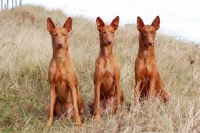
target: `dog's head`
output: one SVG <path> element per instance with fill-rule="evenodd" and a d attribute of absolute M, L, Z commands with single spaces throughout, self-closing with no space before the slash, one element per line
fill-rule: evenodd
<path fill-rule="evenodd" d="M 101 18 L 99 17 L 97 17 L 96 21 L 98 32 L 99 30 L 99 35 L 101 39 L 102 37 L 103 42 L 107 45 L 109 45 L 113 44 L 115 31 L 118 27 L 119 21 L 119 16 L 115 17 L 117 18 L 114 18 L 110 25 L 105 25 L 105 24 Z"/>
<path fill-rule="evenodd" d="M 50 33 L 52 37 L 52 40 L 54 47 L 58 49 L 59 48 L 68 47 L 64 45 L 67 45 L 68 37 L 69 30 L 70 32 L 72 29 L 72 21 L 71 17 L 69 17 L 64 24 L 63 27 L 56 27 L 52 20 L 49 17 L 47 20 L 47 29 Z"/>
<path fill-rule="evenodd" d="M 141 40 L 142 40 L 144 45 L 147 46 L 152 46 L 154 43 L 155 38 L 156 34 L 156 31 L 159 29 L 160 25 L 160 19 L 158 15 L 154 20 L 151 25 L 145 25 L 142 19 L 138 16 L 137 19 L 137 28 L 140 33 Z"/>

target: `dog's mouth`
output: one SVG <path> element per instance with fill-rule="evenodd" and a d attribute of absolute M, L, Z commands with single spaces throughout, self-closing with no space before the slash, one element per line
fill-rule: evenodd
<path fill-rule="evenodd" d="M 57 47 L 61 48 L 64 46 L 60 45 Z"/>
<path fill-rule="evenodd" d="M 63 47 L 58 45 L 57 48 L 58 49 L 62 48 Z"/>
<path fill-rule="evenodd" d="M 106 39 L 105 44 L 108 46 L 112 44 L 112 41 L 108 40 L 107 41 Z"/>
<path fill-rule="evenodd" d="M 147 46 L 148 47 L 153 45 L 153 42 L 148 42 L 144 44 Z"/>
<path fill-rule="evenodd" d="M 147 46 L 152 46 L 154 44 L 149 44 L 148 42 Z"/>

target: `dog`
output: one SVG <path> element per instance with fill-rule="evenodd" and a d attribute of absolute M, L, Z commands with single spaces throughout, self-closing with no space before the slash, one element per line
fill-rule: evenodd
<path fill-rule="evenodd" d="M 112 51 L 114 42 L 114 35 L 119 23 L 119 16 L 117 16 L 117 17 L 113 19 L 110 25 L 106 25 L 100 17 L 97 17 L 96 21 L 98 32 L 99 30 L 100 50 L 99 55 L 96 60 L 95 64 L 94 79 L 94 87 L 95 85 L 94 91 L 95 95 L 93 100 L 89 103 L 90 113 L 95 115 L 95 121 L 98 122 L 100 121 L 100 116 L 101 114 L 116 113 L 120 116 L 121 114 L 121 104 L 123 103 L 124 97 L 123 93 L 120 88 L 120 71 L 118 63 Z"/>
<path fill-rule="evenodd" d="M 157 68 L 156 57 L 154 51 L 156 32 L 159 29 L 160 25 L 160 19 L 158 15 L 154 20 L 151 25 L 145 25 L 142 19 L 138 16 L 137 19 L 137 29 L 139 32 L 139 48 L 137 57 L 135 61 L 135 93 L 134 104 L 137 105 L 139 104 L 140 100 L 145 99 L 145 98 L 151 101 L 152 101 L 156 98 L 154 97 L 159 97 L 164 100 L 164 102 L 168 101 L 169 97 L 167 92 L 164 88 L 164 86 Z"/>
<path fill-rule="evenodd" d="M 47 122 L 47 127 L 51 126 L 53 119 L 54 115 L 63 118 L 69 118 L 73 117 L 75 120 L 77 126 L 81 126 L 81 121 L 80 116 L 81 114 L 84 110 L 84 102 L 81 96 L 78 91 L 77 86 L 78 88 L 78 81 L 74 68 L 73 64 L 68 52 L 68 34 L 72 29 L 72 20 L 70 16 L 66 21 L 63 27 L 56 27 L 52 20 L 49 18 L 47 18 L 47 29 L 51 35 L 52 41 L 53 55 L 49 66 L 48 79 L 50 86 L 50 101 L 49 114 Z"/>

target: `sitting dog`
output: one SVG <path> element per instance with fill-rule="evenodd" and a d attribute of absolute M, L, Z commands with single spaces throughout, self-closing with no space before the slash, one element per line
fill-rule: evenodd
<path fill-rule="evenodd" d="M 72 19 L 69 17 L 66 21 L 63 27 L 56 27 L 53 22 L 49 17 L 47 20 L 47 28 L 50 33 L 52 39 L 53 55 L 50 63 L 48 77 L 49 82 L 50 86 L 50 103 L 49 114 L 47 124 L 47 126 L 51 126 L 53 119 L 54 114 L 60 116 L 58 117 L 69 118 L 74 117 L 75 119 L 76 125 L 80 126 L 81 125 L 80 114 L 83 112 L 84 108 L 84 102 L 81 96 L 78 91 L 77 86 L 78 88 L 78 81 L 74 68 L 73 64 L 68 52 L 68 34 L 69 32 L 72 28 Z"/>
<path fill-rule="evenodd" d="M 89 105 L 91 114 L 95 113 L 95 121 L 98 122 L 100 121 L 100 114 L 104 114 L 109 112 L 113 113 L 117 113 L 119 116 L 121 113 L 121 105 L 123 102 L 124 98 L 123 93 L 120 88 L 120 71 L 118 63 L 112 51 L 114 42 L 114 35 L 115 31 L 118 27 L 119 19 L 118 15 L 112 22 L 110 25 L 106 25 L 100 17 L 97 17 L 96 21 L 98 32 L 99 30 L 100 47 L 100 51 L 95 63 L 94 82 L 95 87 L 94 91 L 95 95 L 94 99 Z"/>
<path fill-rule="evenodd" d="M 135 84 L 136 82 L 135 89 L 135 105 L 138 105 L 140 99 L 148 98 L 152 102 L 154 98 L 158 96 L 164 100 L 165 102 L 169 100 L 169 97 L 167 92 L 164 88 L 164 86 L 157 68 L 156 57 L 154 51 L 156 32 L 159 28 L 160 24 L 160 19 L 158 15 L 154 20 L 151 25 L 145 25 L 140 17 L 137 18 L 137 28 L 140 34 L 139 35 L 139 48 L 137 57 L 135 61 Z"/>

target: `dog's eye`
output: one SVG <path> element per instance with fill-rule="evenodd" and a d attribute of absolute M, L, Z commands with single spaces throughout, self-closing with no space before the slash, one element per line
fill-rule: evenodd
<path fill-rule="evenodd" d="M 111 34 L 114 34 L 114 32 L 111 32 Z"/>
<path fill-rule="evenodd" d="M 148 34 L 145 32 L 142 33 L 146 36 Z"/>
<path fill-rule="evenodd" d="M 62 36 L 66 36 L 67 35 L 63 33 Z"/>
<path fill-rule="evenodd" d="M 58 36 L 57 32 L 55 35 L 54 33 L 54 36 Z"/>
<path fill-rule="evenodd" d="M 106 34 L 106 32 L 101 32 L 104 34 Z"/>
<path fill-rule="evenodd" d="M 156 33 L 152 31 L 151 34 L 155 35 L 154 34 Z"/>

